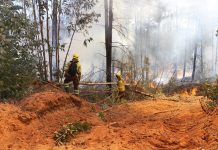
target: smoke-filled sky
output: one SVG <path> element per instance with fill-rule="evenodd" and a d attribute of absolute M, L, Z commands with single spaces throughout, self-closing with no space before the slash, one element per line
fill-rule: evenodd
<path fill-rule="evenodd" d="M 128 30 L 124 33 L 127 35 L 124 39 L 114 30 L 113 35 L 113 42 L 120 42 L 128 46 L 131 51 L 136 54 L 135 56 L 143 54 L 149 55 L 153 64 L 158 62 L 160 67 L 165 67 L 170 71 L 172 71 L 170 67 L 177 63 L 178 68 L 182 68 L 183 60 L 184 62 L 185 50 L 187 54 L 187 63 L 192 61 L 194 46 L 203 43 L 205 60 L 204 61 L 205 65 L 211 74 L 214 69 L 215 58 L 216 40 L 216 30 L 218 27 L 218 0 L 142 0 L 114 0 L 114 25 L 121 24 Z M 76 51 L 81 55 L 81 63 L 83 68 L 83 72 L 89 72 L 93 63 L 96 69 L 96 71 L 99 69 L 104 69 L 104 57 L 98 54 L 99 53 L 105 55 L 104 38 L 104 0 L 99 0 L 99 2 L 95 8 L 96 12 L 101 13 L 102 16 L 99 23 L 93 25 L 89 35 L 95 39 L 87 48 L 83 46 L 83 36 L 79 34 L 76 35 L 71 48 L 72 48 L 71 54 Z M 139 38 L 141 41 L 141 49 L 135 47 Z M 142 30 L 145 35 L 136 34 L 137 32 Z M 190 62 L 189 68 L 191 69 L 191 63 Z M 65 41 L 67 44 L 68 40 Z"/>

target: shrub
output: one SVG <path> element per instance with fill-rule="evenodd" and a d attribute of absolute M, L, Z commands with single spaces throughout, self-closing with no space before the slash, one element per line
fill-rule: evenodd
<path fill-rule="evenodd" d="M 208 105 L 215 107 L 217 104 L 218 106 L 218 77 L 215 84 L 213 84 L 205 83 L 203 87 L 204 93 L 205 91 L 205 96 L 206 96 L 213 101 Z"/>
<path fill-rule="evenodd" d="M 69 124 L 67 125 L 62 127 L 59 131 L 55 132 L 54 139 L 57 145 L 62 145 L 67 142 L 71 138 L 69 137 L 73 137 L 80 132 L 86 132 L 90 130 L 91 129 L 91 125 L 90 124 L 86 122 L 83 123 L 79 122 L 75 122 L 77 123 Z"/>
<path fill-rule="evenodd" d="M 35 39 L 35 31 L 34 27 L 30 21 L 30 20 L 26 19 L 22 11 L 20 11 L 21 7 L 16 6 L 12 3 L 7 4 L 1 3 L 0 8 L 0 49 L 0 63 L 1 61 L 0 68 L 0 98 L 18 97 L 21 96 L 25 93 L 25 90 L 29 84 L 36 76 L 36 64 L 34 52 L 34 49 L 37 43 Z"/>

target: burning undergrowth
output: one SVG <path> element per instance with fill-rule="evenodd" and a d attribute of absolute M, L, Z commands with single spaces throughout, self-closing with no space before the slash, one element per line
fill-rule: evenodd
<path fill-rule="evenodd" d="M 203 96 L 203 94 L 201 90 L 201 86 L 202 86 L 201 84 L 197 84 L 189 83 L 191 84 L 179 85 L 175 85 L 177 84 L 172 85 L 168 85 L 170 84 L 163 86 L 162 90 L 165 95 L 170 96 L 174 95 L 175 94 L 179 94 L 185 96 Z"/>

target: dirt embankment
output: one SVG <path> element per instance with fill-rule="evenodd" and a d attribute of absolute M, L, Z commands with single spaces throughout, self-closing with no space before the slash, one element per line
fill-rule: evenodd
<path fill-rule="evenodd" d="M 106 122 L 101 120 L 96 113 L 100 111 L 96 105 L 85 102 L 85 101 L 57 90 L 54 92 L 40 92 L 27 97 L 16 104 L 0 104 L 0 141 L 1 145 L 0 150 L 10 149 L 15 150 L 25 149 L 42 150 L 52 149 L 56 150 L 63 149 L 80 149 L 105 150 L 109 149 L 114 150 L 130 149 L 134 150 L 155 149 L 218 149 L 218 108 L 211 114 L 206 114 L 201 108 L 199 101 L 200 97 L 189 96 L 181 97 L 162 98 L 154 100 L 135 102 L 115 106 L 104 112 Z M 56 147 L 53 138 L 54 132 L 59 129 L 64 124 L 76 122 L 77 121 L 87 121 L 93 125 L 92 130 L 88 133 L 79 134 L 64 146 Z"/>
<path fill-rule="evenodd" d="M 54 92 L 42 92 L 34 94 L 22 100 L 17 104 L 0 104 L 0 119 L 1 117 L 0 126 L 0 141 L 1 145 L 0 148 L 1 150 L 10 149 L 45 149 L 43 148 L 38 148 L 39 146 L 42 147 L 43 145 L 49 148 L 51 148 L 55 146 L 53 139 L 54 132 L 60 129 L 63 125 L 74 122 L 79 121 L 86 121 L 86 120 L 94 125 L 100 123 L 100 120 L 95 116 L 97 115 L 90 110 L 94 109 L 98 109 L 93 105 L 85 102 L 76 97 L 67 94 L 60 91 Z"/>

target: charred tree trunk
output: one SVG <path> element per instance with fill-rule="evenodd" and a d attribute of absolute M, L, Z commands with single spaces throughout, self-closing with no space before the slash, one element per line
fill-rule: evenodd
<path fill-rule="evenodd" d="M 150 62 L 148 57 L 146 56 L 145 55 L 144 61 L 145 67 L 146 79 L 146 83 L 150 82 L 149 81 L 149 76 L 150 66 Z"/>
<path fill-rule="evenodd" d="M 108 0 L 103 1 L 105 2 L 105 35 L 106 51 L 106 80 L 107 82 L 111 82 L 112 81 L 111 76 L 112 78 L 111 73 L 112 57 L 112 30 L 113 14 L 112 10 L 113 4 L 113 0 L 110 0 L 109 3 L 109 8 L 108 5 Z M 109 84 L 109 88 L 112 88 L 111 84 L 110 86 Z"/>
<path fill-rule="evenodd" d="M 193 65 L 192 78 L 192 83 L 195 79 L 196 65 L 197 55 L 197 51 L 198 47 L 196 45 L 194 53 Z"/>
<path fill-rule="evenodd" d="M 123 60 L 120 64 L 120 69 L 122 75 L 124 71 L 124 67 Z"/>
<path fill-rule="evenodd" d="M 109 7 L 109 49 L 108 58 L 109 56 L 108 61 L 108 66 L 109 66 L 108 70 L 109 74 L 108 76 L 108 80 L 109 82 L 113 81 L 111 79 L 112 76 L 111 75 L 111 68 L 112 54 L 112 35 L 113 21 L 113 0 L 110 0 Z"/>
<path fill-rule="evenodd" d="M 43 55 L 43 61 L 44 75 L 44 80 L 48 81 L 46 80 L 48 80 L 47 70 L 46 59 L 46 55 L 44 43 L 44 39 L 43 26 L 43 6 L 40 0 L 38 0 L 39 6 L 39 16 L 40 30 L 41 35 L 42 49 L 43 53 L 42 51 Z"/>
<path fill-rule="evenodd" d="M 113 51 L 112 54 L 112 82 L 114 80 L 115 76 L 114 77 L 115 73 L 115 68 L 120 68 L 118 66 L 118 62 L 116 60 L 116 51 Z"/>
<path fill-rule="evenodd" d="M 186 72 L 186 65 L 187 67 L 186 58 L 186 49 L 185 51 L 184 61 L 183 72 L 183 82 L 185 80 Z"/>
<path fill-rule="evenodd" d="M 201 80 L 204 80 L 205 76 L 204 75 L 204 61 L 203 58 L 204 60 L 203 55 L 203 46 L 201 42 Z"/>
<path fill-rule="evenodd" d="M 142 75 L 142 84 L 144 84 L 145 80 L 145 74 L 144 76 L 145 72 L 145 67 L 142 67 L 142 73 L 141 71 Z"/>
<path fill-rule="evenodd" d="M 50 79 L 52 82 L 52 52 L 50 44 L 50 37 L 49 22 L 49 15 L 48 10 L 49 12 L 48 4 L 48 0 L 46 0 L 46 24 L 47 28 L 46 26 L 47 30 L 47 43 L 48 49 L 49 63 L 50 75 Z"/>
<path fill-rule="evenodd" d="M 177 61 L 174 65 L 174 79 L 177 80 L 178 76 L 178 66 Z"/>
<path fill-rule="evenodd" d="M 146 81 L 148 84 L 149 80 L 149 68 L 150 67 L 146 68 Z"/>
<path fill-rule="evenodd" d="M 108 33 L 109 19 L 108 13 L 109 15 L 108 6 L 108 0 L 104 0 L 105 14 L 105 40 L 106 52 L 107 52 L 109 48 L 108 47 L 108 38 L 109 40 Z"/>
<path fill-rule="evenodd" d="M 56 55 L 57 47 L 57 42 L 58 44 L 57 40 L 58 34 L 57 36 L 58 32 L 58 27 L 57 12 L 58 4 L 58 0 L 54 0 L 53 2 L 53 6 L 52 21 L 52 62 L 53 60 L 52 65 L 52 75 L 53 80 L 57 80 L 57 67 L 56 69 L 57 65 Z"/>

